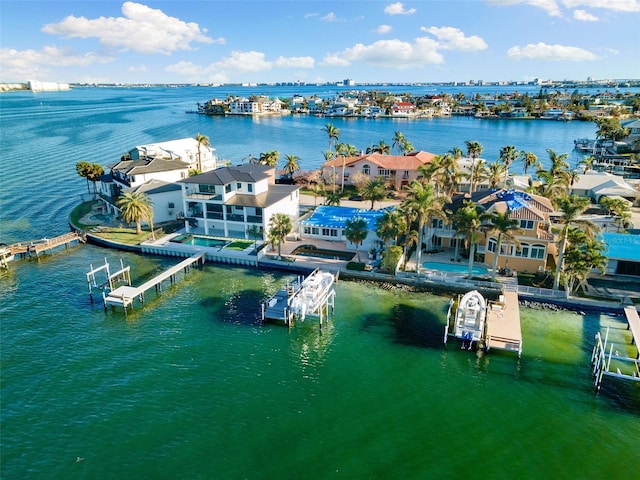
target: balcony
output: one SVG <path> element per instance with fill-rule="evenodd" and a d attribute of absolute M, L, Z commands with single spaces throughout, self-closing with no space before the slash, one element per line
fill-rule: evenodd
<path fill-rule="evenodd" d="M 223 220 L 224 218 L 223 214 L 224 213 L 220 212 L 207 211 L 206 217 L 208 219 Z"/>
<path fill-rule="evenodd" d="M 186 199 L 199 200 L 218 201 L 222 202 L 223 198 L 222 199 L 222 195 L 218 194 L 196 193 L 187 193 L 185 196 Z"/>
<path fill-rule="evenodd" d="M 247 215 L 247 222 L 249 223 L 253 223 L 262 224 L 263 222 L 263 216 Z"/>
<path fill-rule="evenodd" d="M 239 214 L 227 214 L 226 219 L 227 221 L 238 222 L 243 222 L 244 224 L 244 216 L 243 214 L 237 215 Z"/>

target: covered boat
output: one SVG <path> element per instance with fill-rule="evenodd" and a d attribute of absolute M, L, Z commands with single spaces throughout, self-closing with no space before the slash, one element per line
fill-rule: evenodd
<path fill-rule="evenodd" d="M 446 342 L 449 335 L 453 336 L 462 340 L 462 349 L 466 346 L 470 350 L 474 342 L 484 343 L 485 331 L 485 325 L 487 310 L 487 304 L 486 300 L 476 289 L 458 297 L 457 303 L 451 302 L 447 318 L 444 341 Z"/>

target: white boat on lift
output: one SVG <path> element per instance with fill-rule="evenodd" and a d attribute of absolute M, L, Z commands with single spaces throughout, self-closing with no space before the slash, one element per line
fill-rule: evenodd
<path fill-rule="evenodd" d="M 473 342 L 484 343 L 485 335 L 485 326 L 487 311 L 487 302 L 480 292 L 474 290 L 458 297 L 456 306 L 452 298 L 447 317 L 447 323 L 445 330 L 444 340 L 446 344 L 447 336 L 453 336 L 462 340 L 462 349 L 466 346 L 469 350 L 472 348 Z"/>
<path fill-rule="evenodd" d="M 308 314 L 317 314 L 332 294 L 335 277 L 333 273 L 316 270 L 312 274 L 302 281 L 300 289 L 291 302 L 291 310 L 299 319 L 304 320 Z"/>

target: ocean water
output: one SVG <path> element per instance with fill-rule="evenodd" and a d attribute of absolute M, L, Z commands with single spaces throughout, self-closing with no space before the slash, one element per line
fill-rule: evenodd
<path fill-rule="evenodd" d="M 640 467 L 640 389 L 627 383 L 606 381 L 600 394 L 594 393 L 589 362 L 595 333 L 607 329 L 621 353 L 636 354 L 621 316 L 521 308 L 524 343 L 522 359 L 502 352 L 470 352 L 442 342 L 448 298 L 344 280 L 337 283 L 335 316 L 322 330 L 311 320 L 291 328 L 260 324 L 260 303 L 293 275 L 281 272 L 207 265 L 188 274 L 128 314 L 90 302 L 85 275 L 90 266 L 104 263 L 131 265 L 135 285 L 174 263 L 175 259 L 137 255 L 82 244 L 36 259 L 17 261 L 0 274 L 0 475 L 3 479 L 96 478 L 142 479 L 175 478 L 461 478 L 476 474 L 486 478 L 633 478 Z M 66 218 L 86 188 L 73 167 L 81 159 L 110 164 L 133 145 L 204 133 L 210 136 L 221 157 L 237 158 L 251 146 L 254 155 L 275 148 L 287 153 L 321 151 L 326 143 L 321 129 L 326 119 L 294 117 L 268 120 L 207 118 L 183 113 L 197 101 L 207 100 L 206 89 L 91 89 L 40 95 L 1 95 L 0 241 L 7 243 L 66 232 Z M 552 122 L 523 125 L 453 119 L 424 123 L 423 127 L 441 125 L 443 131 L 423 135 L 463 146 L 470 128 L 491 129 L 483 143 L 522 145 L 527 134 L 538 141 L 553 138 Z M 396 123 L 377 120 L 361 124 L 350 121 L 339 126 L 346 136 L 373 127 L 372 138 L 391 138 Z M 560 125 L 569 151 L 574 137 L 592 136 L 593 125 L 572 123 Z M 285 142 L 285 148 L 274 146 L 275 136 L 295 138 L 299 129 L 307 143 Z M 403 128 L 420 128 L 405 121 Z"/>

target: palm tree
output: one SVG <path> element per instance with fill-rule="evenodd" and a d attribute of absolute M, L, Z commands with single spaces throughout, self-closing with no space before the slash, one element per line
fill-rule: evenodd
<path fill-rule="evenodd" d="M 503 212 L 494 211 L 490 213 L 489 222 L 487 226 L 489 235 L 497 235 L 493 261 L 492 281 L 495 281 L 498 263 L 498 259 L 500 255 L 501 247 L 503 241 L 514 243 L 519 248 L 520 243 L 515 234 L 519 232 L 519 220 L 510 218 L 510 211 Z"/>
<path fill-rule="evenodd" d="M 434 217 L 446 219 L 443 211 L 444 197 L 438 197 L 435 193 L 432 185 L 414 180 L 408 187 L 407 192 L 407 196 L 403 202 L 403 208 L 414 212 L 418 223 L 419 242 L 417 250 L 417 269 L 421 264 L 421 256 L 425 223 L 432 217 Z"/>
<path fill-rule="evenodd" d="M 300 170 L 300 167 L 298 162 L 300 159 L 296 156 L 291 154 L 285 155 L 285 165 L 282 171 L 287 178 L 291 179 L 294 173 Z"/>
<path fill-rule="evenodd" d="M 367 225 L 366 221 L 360 217 L 355 217 L 351 220 L 346 220 L 344 234 L 348 241 L 352 243 L 356 246 L 356 251 L 359 264 L 361 261 L 360 252 L 358 247 L 363 243 L 366 238 L 368 234 Z"/>
<path fill-rule="evenodd" d="M 292 222 L 290 217 L 283 213 L 276 213 L 270 218 L 268 235 L 272 244 L 276 242 L 278 249 L 278 258 L 281 258 L 281 244 L 292 229 Z"/>
<path fill-rule="evenodd" d="M 471 168 L 472 172 L 473 172 L 477 158 L 482 154 L 483 148 L 482 144 L 476 141 L 471 141 L 467 140 L 465 143 L 467 147 L 467 153 L 468 157 L 472 159 L 472 163 Z M 470 187 L 470 192 L 473 193 L 474 191 L 474 180 L 472 176 Z"/>
<path fill-rule="evenodd" d="M 593 169 L 593 166 L 595 159 L 593 156 L 584 156 L 582 160 L 577 164 L 579 165 L 583 165 L 584 167 L 583 173 L 585 173 Z"/>
<path fill-rule="evenodd" d="M 152 203 L 148 196 L 143 193 L 137 192 L 126 192 L 118 199 L 117 204 L 120 210 L 120 215 L 126 223 L 135 222 L 136 226 L 136 234 L 142 234 L 141 223 L 144 220 L 148 220 L 153 234 L 152 217 L 153 219 L 153 214 Z"/>
<path fill-rule="evenodd" d="M 598 269 L 604 274 L 608 260 L 604 254 L 605 248 L 604 242 L 597 240 L 578 228 L 573 227 L 568 230 L 569 243 L 565 255 L 565 266 L 561 280 L 565 286 L 567 297 L 580 286 L 584 288 L 588 276 L 593 269 Z"/>
<path fill-rule="evenodd" d="M 392 146 L 393 148 L 397 148 L 400 153 L 404 154 L 403 146 L 406 141 L 404 134 L 399 131 L 395 131 L 394 136 L 392 142 Z"/>
<path fill-rule="evenodd" d="M 499 161 L 495 161 L 488 165 L 488 176 L 489 184 L 491 188 L 497 188 L 503 184 L 508 174 L 507 166 Z"/>
<path fill-rule="evenodd" d="M 528 169 L 534 167 L 538 165 L 538 157 L 532 152 L 527 152 L 523 150 L 520 153 L 520 157 L 524 163 L 524 172 L 526 176 Z"/>
<path fill-rule="evenodd" d="M 92 163 L 89 167 L 87 171 L 87 180 L 93 182 L 93 190 L 95 195 L 97 192 L 97 188 L 96 183 L 104 173 L 104 169 L 101 165 L 97 163 Z"/>
<path fill-rule="evenodd" d="M 90 194 L 89 180 L 88 176 L 91 168 L 91 164 L 89 162 L 85 161 L 81 161 L 76 163 L 76 170 L 77 174 L 86 180 L 88 194 Z"/>
<path fill-rule="evenodd" d="M 590 235 L 599 230 L 597 226 L 592 222 L 585 219 L 578 218 L 586 209 L 590 204 L 589 198 L 575 195 L 559 197 L 556 201 L 559 209 L 562 213 L 560 220 L 562 227 L 559 238 L 560 243 L 558 251 L 558 257 L 555 275 L 552 289 L 557 290 L 559 286 L 561 273 L 563 269 L 564 255 L 567 244 L 569 239 L 568 236 L 569 229 L 574 226 L 578 226 L 584 231 Z"/>
<path fill-rule="evenodd" d="M 454 159 L 457 160 L 463 157 L 463 150 L 458 147 L 454 147 L 451 149 L 451 153 L 452 153 Z"/>
<path fill-rule="evenodd" d="M 367 154 L 374 153 L 379 153 L 384 155 L 388 155 L 391 151 L 391 147 L 385 143 L 383 139 L 381 139 L 377 145 L 373 145 L 367 148 L 366 152 Z"/>
<path fill-rule="evenodd" d="M 376 233 L 378 236 L 385 244 L 388 247 L 392 239 L 397 244 L 397 239 L 404 227 L 404 219 L 396 208 L 392 210 L 386 210 L 382 216 L 377 219 L 376 226 L 377 226 Z"/>
<path fill-rule="evenodd" d="M 201 133 L 196 133 L 197 149 L 198 160 L 197 165 L 198 173 L 202 173 L 201 149 L 202 145 L 206 148 L 210 147 L 210 140 L 208 136 L 200 134 Z"/>
<path fill-rule="evenodd" d="M 468 278 L 472 278 L 473 272 L 473 267 L 475 259 L 475 249 L 478 242 L 482 239 L 481 228 L 482 222 L 490 217 L 483 213 L 481 208 L 472 201 L 465 201 L 463 206 L 457 210 L 453 216 L 453 221 L 456 233 L 464 236 L 466 246 L 469 251 L 469 263 Z"/>
<path fill-rule="evenodd" d="M 368 181 L 360 190 L 360 194 L 364 200 L 371 201 L 371 210 L 373 210 L 375 202 L 383 200 L 386 196 L 386 190 L 384 178 L 378 177 Z"/>
<path fill-rule="evenodd" d="M 338 192 L 334 191 L 332 192 L 328 192 L 325 197 L 325 205 L 334 206 L 340 206 L 342 195 Z"/>
<path fill-rule="evenodd" d="M 340 130 L 331 123 L 327 123 L 323 129 L 328 136 L 329 146 L 328 150 L 331 151 L 333 145 L 339 140 Z"/>
<path fill-rule="evenodd" d="M 279 151 L 271 150 L 265 153 L 261 153 L 259 158 L 257 162 L 264 165 L 273 166 L 277 166 L 280 154 Z"/>
<path fill-rule="evenodd" d="M 474 186 L 477 186 L 479 183 L 488 178 L 489 174 L 485 159 L 479 159 L 471 168 L 469 175 L 470 183 L 470 193 L 473 193 L 475 191 Z"/>
<path fill-rule="evenodd" d="M 499 153 L 499 158 L 503 163 L 505 167 L 506 175 L 508 178 L 509 174 L 509 166 L 519 157 L 519 153 L 515 146 L 511 145 L 506 146 L 502 147 Z"/>

